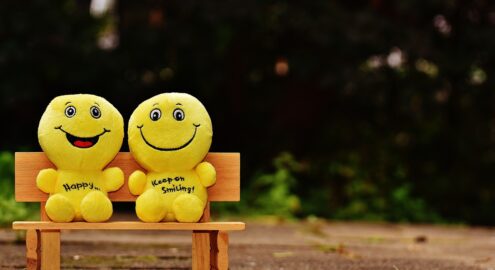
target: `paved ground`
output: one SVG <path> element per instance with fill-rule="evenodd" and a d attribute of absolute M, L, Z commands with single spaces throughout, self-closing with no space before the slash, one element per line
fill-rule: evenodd
<path fill-rule="evenodd" d="M 230 255 L 231 269 L 309 269 L 374 269 L 378 270 L 433 269 L 495 269 L 495 229 L 418 225 L 399 225 L 352 223 L 341 223 L 315 221 L 296 223 L 247 223 L 247 231 L 231 233 Z M 191 264 L 190 251 L 190 234 L 173 232 L 144 232 L 72 231 L 62 233 L 62 264 L 64 269 L 189 269 Z M 15 240 L 19 237 L 12 231 L 5 229 L 0 231 L 0 269 L 24 269 L 24 243 Z"/>

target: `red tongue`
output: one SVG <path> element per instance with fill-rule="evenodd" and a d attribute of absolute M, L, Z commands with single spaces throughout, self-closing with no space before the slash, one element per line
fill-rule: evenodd
<path fill-rule="evenodd" d="M 89 141 L 85 141 L 77 140 L 74 143 L 74 145 L 78 147 L 85 148 L 89 147 L 93 145 L 93 143 Z"/>

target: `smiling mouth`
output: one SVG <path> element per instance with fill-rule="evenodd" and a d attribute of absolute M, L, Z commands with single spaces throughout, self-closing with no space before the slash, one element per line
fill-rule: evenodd
<path fill-rule="evenodd" d="M 98 142 L 99 138 L 99 137 L 108 132 L 110 132 L 111 131 L 104 128 L 103 127 L 103 132 L 95 136 L 91 137 L 79 137 L 71 134 L 63 129 L 62 130 L 62 126 L 55 127 L 55 129 L 57 129 L 65 133 L 66 135 L 67 140 L 74 146 L 80 148 L 89 148 L 93 146 Z"/>
<path fill-rule="evenodd" d="M 150 143 L 145 137 L 142 130 L 143 126 L 144 125 L 137 126 L 137 127 L 140 131 L 141 136 L 146 144 L 152 148 L 156 150 L 163 151 L 174 151 L 182 149 L 188 146 L 194 139 L 196 135 L 197 131 L 197 128 L 201 125 L 199 124 L 193 124 L 194 128 L 195 126 L 194 132 L 192 136 L 187 142 L 182 145 L 177 147 L 167 148 L 158 147 Z"/>

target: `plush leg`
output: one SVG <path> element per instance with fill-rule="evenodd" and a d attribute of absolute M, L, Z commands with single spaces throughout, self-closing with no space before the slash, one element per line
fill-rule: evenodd
<path fill-rule="evenodd" d="M 86 195 L 81 202 L 80 206 L 82 218 L 88 222 L 103 222 L 107 220 L 111 217 L 113 211 L 112 204 L 108 197 L 100 191 L 92 191 Z"/>
<path fill-rule="evenodd" d="M 151 189 L 146 191 L 137 198 L 136 203 L 136 213 L 140 220 L 147 222 L 159 222 L 164 219 L 166 214 L 166 210 L 163 203 L 163 199 L 160 193 L 155 190 Z"/>
<path fill-rule="evenodd" d="M 189 194 L 180 194 L 174 201 L 172 207 L 176 219 L 180 222 L 198 222 L 203 214 L 203 212 L 205 205 L 197 196 Z"/>
<path fill-rule="evenodd" d="M 65 197 L 59 194 L 55 194 L 50 196 L 45 205 L 45 210 L 48 216 L 52 221 L 59 222 L 70 222 L 74 219 L 75 215 L 75 211 L 72 205 L 69 200 Z"/>

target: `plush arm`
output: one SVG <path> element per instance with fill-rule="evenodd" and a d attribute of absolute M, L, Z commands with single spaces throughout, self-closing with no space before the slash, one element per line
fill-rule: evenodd
<path fill-rule="evenodd" d="M 54 193 L 55 191 L 55 187 L 58 175 L 58 173 L 55 169 L 49 168 L 51 169 L 44 169 L 39 172 L 36 179 L 36 184 L 38 188 L 42 191 L 46 193 Z"/>
<path fill-rule="evenodd" d="M 203 162 L 199 164 L 198 164 L 195 170 L 198 175 L 203 186 L 208 187 L 214 185 L 216 181 L 216 171 L 212 164 L 211 164 L 207 162 Z"/>
<path fill-rule="evenodd" d="M 104 170 L 103 173 L 105 181 L 105 185 L 107 193 L 108 192 L 112 192 L 117 190 L 121 188 L 124 183 L 124 174 L 122 170 L 120 168 L 116 167 L 112 167 Z"/>
<path fill-rule="evenodd" d="M 147 178 L 145 173 L 139 170 L 136 170 L 130 175 L 128 184 L 131 194 L 135 195 L 139 195 L 143 193 L 146 186 L 146 178 Z"/>

